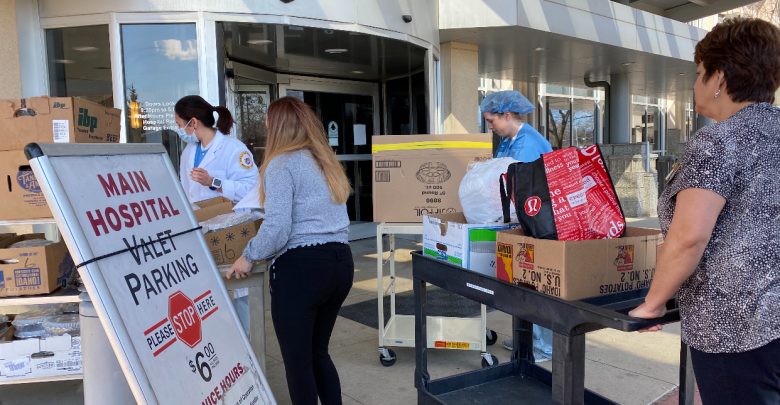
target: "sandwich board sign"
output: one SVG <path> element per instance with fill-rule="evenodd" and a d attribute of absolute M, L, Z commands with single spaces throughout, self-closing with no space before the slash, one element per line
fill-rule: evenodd
<path fill-rule="evenodd" d="M 30 144 L 25 150 L 32 168 L 92 301 L 137 402 L 143 404 L 276 404 L 273 396 L 235 313 L 217 269 L 164 148 L 158 144 Z"/>

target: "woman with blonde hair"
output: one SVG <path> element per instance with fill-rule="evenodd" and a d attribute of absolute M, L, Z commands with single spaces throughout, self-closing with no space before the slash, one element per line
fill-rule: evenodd
<path fill-rule="evenodd" d="M 251 240 L 241 256 L 232 266 L 225 277 L 245 277 L 252 267 L 252 262 L 270 260 L 272 318 L 284 362 L 289 392 L 293 404 L 317 404 L 318 396 L 322 405 L 341 404 L 341 391 L 338 373 L 328 353 L 329 340 L 339 311 L 352 285 L 354 266 L 348 239 L 349 220 L 346 207 L 351 187 L 342 167 L 328 143 L 322 124 L 308 105 L 296 98 L 284 97 L 270 104 L 267 115 L 268 135 L 263 163 L 260 168 L 259 204 L 265 208 L 265 219 L 257 235 Z"/>

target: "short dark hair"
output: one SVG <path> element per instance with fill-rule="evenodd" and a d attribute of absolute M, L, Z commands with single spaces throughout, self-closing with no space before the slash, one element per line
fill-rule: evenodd
<path fill-rule="evenodd" d="M 775 92 L 780 85 L 780 29 L 767 21 L 753 18 L 732 17 L 716 25 L 695 47 L 694 63 L 702 63 L 704 70 L 703 80 L 707 81 L 716 70 L 723 71 L 727 92 L 733 101 L 774 102 Z"/>

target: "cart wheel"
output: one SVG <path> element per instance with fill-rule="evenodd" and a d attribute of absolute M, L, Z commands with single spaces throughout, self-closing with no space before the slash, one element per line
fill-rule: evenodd
<path fill-rule="evenodd" d="M 488 346 L 493 345 L 497 342 L 498 337 L 496 332 L 492 330 L 488 329 L 486 332 L 486 343 Z"/>
<path fill-rule="evenodd" d="M 498 365 L 498 361 L 497 357 L 489 353 L 487 353 L 487 354 L 483 356 L 481 363 L 482 364 L 482 368 L 485 368 L 494 366 Z M 488 357 L 489 355 L 489 359 L 488 361 Z"/>
<path fill-rule="evenodd" d="M 384 348 L 386 349 L 380 350 L 380 352 L 379 359 L 381 364 L 386 367 L 389 367 L 395 364 L 397 358 L 395 353 L 392 349 L 388 349 Z M 383 353 L 382 352 L 383 350 L 387 352 Z"/>

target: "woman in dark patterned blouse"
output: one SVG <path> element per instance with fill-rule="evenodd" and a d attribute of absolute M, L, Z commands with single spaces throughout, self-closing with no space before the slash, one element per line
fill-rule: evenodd
<path fill-rule="evenodd" d="M 679 166 L 674 167 L 659 201 L 659 220 L 666 239 L 658 254 L 655 277 L 643 304 L 631 312 L 632 317 L 655 318 L 664 314 L 666 301 L 677 293 L 681 314 L 682 339 L 690 346 L 694 370 L 704 404 L 780 404 L 780 110 L 771 104 L 780 82 L 780 29 L 762 20 L 738 18 L 720 23 L 696 45 L 694 60 L 698 65 L 694 93 L 696 112 L 717 121 L 699 130 L 687 146 Z M 660 325 L 648 330 L 660 330 Z"/>

